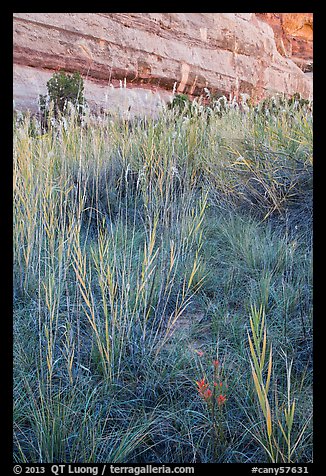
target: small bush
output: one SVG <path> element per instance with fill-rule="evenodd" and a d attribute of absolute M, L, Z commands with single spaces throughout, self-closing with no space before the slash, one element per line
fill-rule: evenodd
<path fill-rule="evenodd" d="M 191 101 L 186 94 L 177 94 L 173 99 L 168 105 L 168 108 L 176 110 L 178 113 L 182 113 L 191 112 L 192 105 Z"/>
<path fill-rule="evenodd" d="M 39 95 L 39 104 L 43 126 L 47 129 L 50 112 L 51 108 L 50 105 L 52 102 L 53 108 L 53 114 L 56 119 L 61 114 L 66 114 L 68 103 L 70 103 L 75 107 L 78 117 L 79 123 L 83 114 L 83 109 L 85 105 L 83 79 L 79 73 L 68 74 L 61 70 L 53 75 L 51 79 L 47 83 L 48 95 Z"/>

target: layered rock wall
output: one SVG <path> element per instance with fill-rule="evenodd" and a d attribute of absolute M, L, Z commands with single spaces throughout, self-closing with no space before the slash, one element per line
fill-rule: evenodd
<path fill-rule="evenodd" d="M 289 95 L 299 91 L 304 97 L 312 97 L 312 82 L 289 56 L 279 52 L 272 27 L 253 13 L 129 13 L 15 13 L 13 18 L 14 98 L 16 109 L 37 109 L 37 95 L 46 93 L 46 82 L 59 68 L 69 72 L 79 71 L 85 78 L 85 96 L 92 108 L 127 108 L 137 114 L 145 111 L 149 107 L 155 109 L 160 100 L 166 101 L 174 91 L 195 96 L 203 93 L 204 88 L 224 94 L 234 94 L 247 93 L 256 100 L 270 94 L 281 93 Z"/>
<path fill-rule="evenodd" d="M 258 17 L 269 24 L 273 29 L 277 48 L 281 55 L 289 58 L 293 61 L 305 72 L 312 73 L 313 69 L 313 13 L 256 13 Z"/>

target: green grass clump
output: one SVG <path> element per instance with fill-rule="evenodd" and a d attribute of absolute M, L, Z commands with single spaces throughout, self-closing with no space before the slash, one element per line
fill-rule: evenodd
<path fill-rule="evenodd" d="M 115 116 L 95 118 L 86 113 L 81 124 L 73 110 L 43 133 L 37 120 L 28 116 L 14 119 L 14 458 L 15 462 L 203 463 L 208 462 L 312 462 L 312 208 L 312 105 L 293 101 L 246 108 L 224 101 L 222 106 L 218 100 L 207 109 L 197 102 L 191 106 L 191 115 L 168 107 L 159 118 L 128 123 Z"/>

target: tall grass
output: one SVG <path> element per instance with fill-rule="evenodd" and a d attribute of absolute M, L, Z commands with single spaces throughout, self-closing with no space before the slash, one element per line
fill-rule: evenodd
<path fill-rule="evenodd" d="M 28 116 L 14 121 L 14 460 L 24 462 L 92 461 L 129 462 L 238 462 L 276 460 L 276 453 L 282 461 L 311 461 L 311 422 L 299 428 L 300 415 L 311 412 L 311 217 L 310 200 L 312 184 L 311 113 L 291 106 L 274 115 L 251 109 L 247 113 L 232 104 L 220 115 L 198 105 L 190 116 L 166 109 L 158 119 L 124 121 L 117 117 L 86 117 L 80 126 L 73 110 L 43 133 L 37 120 Z M 197 350 L 213 355 L 217 345 L 229 391 L 223 417 L 223 440 L 210 444 L 212 422 L 193 382 L 200 379 Z M 264 325 L 252 320 L 251 366 L 246 331 L 251 304 L 259 302 L 268 316 L 268 338 L 274 349 L 283 349 L 291 363 L 284 367 L 283 354 L 273 354 L 273 380 L 268 386 L 263 377 L 264 362 L 268 352 Z M 275 382 L 278 401 L 273 406 L 267 396 Z M 279 435 L 272 440 L 270 425 L 272 416 Z M 268 368 L 268 383 L 271 379 L 271 363 Z"/>
<path fill-rule="evenodd" d="M 293 456 L 303 436 L 311 418 L 311 414 L 307 416 L 303 424 L 300 424 L 295 431 L 295 436 L 293 434 L 295 415 L 296 400 L 292 398 L 291 391 L 291 373 L 293 361 L 289 363 L 286 357 L 286 393 L 285 404 L 279 404 L 279 393 L 277 387 L 275 390 L 276 422 L 273 422 L 273 417 L 270 400 L 268 395 L 271 380 L 273 356 L 272 345 L 270 345 L 267 367 L 266 378 L 263 377 L 267 347 L 267 327 L 265 321 L 265 313 L 262 305 L 259 309 L 252 307 L 251 312 L 250 323 L 252 338 L 248 335 L 251 356 L 250 361 L 252 369 L 252 375 L 257 396 L 264 417 L 265 431 L 258 430 L 258 436 L 254 435 L 265 450 L 272 463 L 278 462 L 287 463 L 292 463 L 295 459 Z"/>

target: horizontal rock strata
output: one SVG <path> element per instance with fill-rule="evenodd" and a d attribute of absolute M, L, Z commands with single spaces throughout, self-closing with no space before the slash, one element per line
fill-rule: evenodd
<path fill-rule="evenodd" d="M 85 97 L 93 108 L 123 107 L 123 102 L 136 113 L 141 113 L 149 107 L 155 109 L 161 100 L 166 101 L 174 91 L 194 96 L 203 94 L 204 88 L 223 94 L 234 94 L 247 93 L 256 100 L 270 94 L 281 93 L 289 95 L 299 91 L 304 97 L 312 97 L 312 82 L 290 57 L 283 56 L 279 51 L 272 27 L 252 13 L 201 13 L 14 13 L 13 57 L 14 63 L 14 99 L 16 108 L 36 110 L 38 94 L 46 93 L 46 82 L 54 72 L 63 69 L 68 72 L 79 71 L 85 79 Z M 137 97 L 139 103 L 137 112 Z"/>

